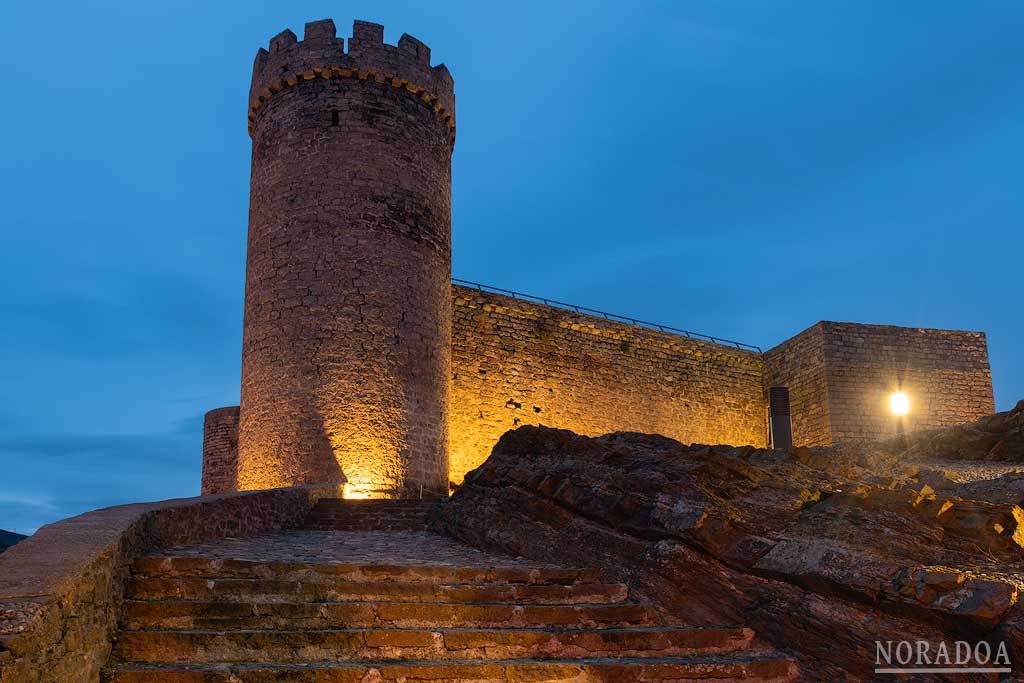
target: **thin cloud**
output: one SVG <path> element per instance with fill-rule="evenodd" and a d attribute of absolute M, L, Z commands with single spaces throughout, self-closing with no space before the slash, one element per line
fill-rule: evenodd
<path fill-rule="evenodd" d="M 189 452 L 193 443 L 199 436 L 195 432 L 189 433 L 180 427 L 171 432 L 162 434 L 28 436 L 0 439 L 0 453 L 13 457 L 20 456 L 40 457 L 54 460 L 88 458 L 93 462 L 98 454 L 102 460 L 112 464 L 142 458 L 149 462 L 160 461 L 171 463 L 183 463 L 193 460 L 193 454 Z"/>

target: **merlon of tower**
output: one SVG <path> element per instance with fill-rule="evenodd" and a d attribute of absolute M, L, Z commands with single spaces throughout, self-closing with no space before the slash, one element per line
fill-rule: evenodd
<path fill-rule="evenodd" d="M 455 102 L 453 78 L 444 64 L 430 66 L 430 48 L 414 37 L 403 33 L 396 47 L 383 42 L 383 25 L 356 20 L 346 53 L 344 39 L 336 37 L 335 23 L 329 19 L 306 23 L 302 42 L 291 30 L 286 29 L 270 40 L 269 50 L 261 48 L 255 57 L 249 99 L 249 132 L 259 111 L 274 94 L 303 80 L 342 78 L 373 79 L 405 90 L 436 111 L 455 135 Z"/>

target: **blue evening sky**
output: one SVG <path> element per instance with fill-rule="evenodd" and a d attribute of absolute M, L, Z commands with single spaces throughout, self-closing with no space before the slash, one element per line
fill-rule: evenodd
<path fill-rule="evenodd" d="M 6 2 L 0 9 L 3 66 L 0 289 L 0 527 L 28 533 L 41 524 L 105 504 L 197 494 L 199 488 L 201 420 L 206 409 L 237 403 L 249 157 L 244 112 L 253 55 L 278 30 L 331 16 L 347 38 L 353 17 L 381 22 L 392 44 L 405 30 L 426 42 L 456 78 L 459 126 L 454 166 L 454 269 L 456 276 L 770 347 L 821 319 L 983 330 L 988 333 L 998 408 L 1005 409 L 1024 396 L 1024 316 L 1021 311 L 1022 187 L 1024 171 L 1024 5 L 1020 1 L 752 0 L 632 2 L 128 2 Z"/>

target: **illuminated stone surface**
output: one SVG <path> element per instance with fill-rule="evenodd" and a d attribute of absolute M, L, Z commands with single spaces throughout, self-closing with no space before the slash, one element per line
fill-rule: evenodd
<path fill-rule="evenodd" d="M 984 334 L 824 322 L 765 354 L 752 350 L 451 285 L 451 161 L 455 129 L 454 81 L 444 65 L 432 66 L 429 47 L 405 34 L 394 47 L 383 43 L 383 26 L 356 21 L 349 41 L 338 38 L 332 20 L 307 23 L 302 41 L 289 30 L 276 35 L 254 61 L 247 120 L 253 141 L 241 389 L 237 439 L 231 439 L 231 408 L 213 412 L 207 426 L 203 492 L 266 488 L 320 482 L 346 482 L 348 498 L 414 498 L 443 495 L 484 460 L 502 432 L 526 424 L 553 426 L 591 435 L 623 430 L 661 433 L 687 442 L 765 445 L 767 432 L 765 388 L 791 385 L 795 444 L 809 446 L 890 436 L 896 427 L 882 397 L 905 388 L 915 408 L 906 419 L 907 430 L 970 421 L 994 410 Z"/>
<path fill-rule="evenodd" d="M 117 629 L 132 561 L 149 549 L 178 544 L 195 544 L 232 536 L 254 535 L 300 524 L 320 496 L 338 496 L 337 489 L 325 486 L 274 490 L 125 505 L 95 511 L 47 525 L 16 546 L 0 554 L 0 683 L 97 683 L 101 666 L 107 661 Z"/>
<path fill-rule="evenodd" d="M 798 447 L 885 439 L 896 432 L 896 420 L 890 409 L 890 395 L 901 390 L 909 396 L 910 412 L 903 418 L 907 432 L 969 423 L 994 412 L 995 408 L 985 334 L 980 332 L 911 328 L 825 321 L 819 323 L 765 354 L 766 384 L 786 386 L 790 389 L 794 442 Z"/>
<path fill-rule="evenodd" d="M 352 531 L 408 531 L 423 530 L 426 526 L 428 515 L 438 507 L 438 501 L 400 500 L 380 499 L 358 500 L 326 499 L 321 501 L 314 507 L 306 521 L 307 528 L 323 530 Z"/>
<path fill-rule="evenodd" d="M 1018 437 L 1020 411 L 1010 411 L 969 426 L 941 431 L 903 451 L 872 445 L 774 451 L 746 447 L 686 446 L 660 436 L 623 433 L 588 439 L 562 430 L 526 427 L 504 435 L 485 465 L 470 474 L 435 520 L 435 528 L 472 545 L 542 561 L 585 562 L 630 585 L 632 595 L 697 624 L 743 623 L 776 645 L 798 652 L 806 681 L 871 680 L 875 640 L 939 642 L 960 639 L 1005 642 L 1015 663 L 1024 661 L 1024 601 L 1019 600 L 1024 563 L 1024 473 L 1010 473 L 995 481 L 954 481 L 943 476 L 942 463 L 920 458 L 952 444 L 1004 441 L 1011 450 L 1006 459 L 1024 464 L 1024 446 Z"/>
<path fill-rule="evenodd" d="M 763 360 L 754 352 L 577 313 L 458 286 L 453 290 L 453 359 L 451 418 L 451 479 L 458 484 L 466 472 L 482 464 L 502 434 L 521 425 L 548 425 L 594 436 L 622 430 L 662 434 L 687 442 L 765 445 L 765 406 L 763 392 Z"/>
<path fill-rule="evenodd" d="M 492 681 L 611 681 L 728 679 L 750 681 L 788 681 L 797 671 L 790 659 L 755 643 L 753 631 L 740 627 L 688 628 L 663 619 L 655 610 L 630 600 L 624 584 L 603 582 L 601 571 L 533 561 L 478 550 L 428 532 L 333 532 L 298 530 L 164 550 L 135 561 L 122 630 L 103 680 L 112 683 L 144 681 L 438 681 L 477 683 Z"/>
<path fill-rule="evenodd" d="M 201 495 L 207 495 L 238 491 L 237 471 L 239 408 L 234 406 L 215 409 L 207 412 L 204 418 L 203 453 Z"/>
<path fill-rule="evenodd" d="M 995 410 L 985 339 L 981 333 L 822 322 L 763 355 L 756 353 L 457 286 L 452 287 L 453 322 L 450 421 L 450 478 L 454 483 L 483 462 L 502 433 L 522 425 L 553 426 L 592 436 L 623 430 L 662 434 L 687 443 L 723 443 L 765 446 L 766 421 L 765 386 L 789 385 L 796 445 L 822 445 L 887 438 L 896 430 L 888 399 L 896 385 L 902 386 L 912 401 L 910 413 L 904 418 L 907 431 L 969 423 Z M 216 451 L 204 471 L 214 480 L 229 480 L 232 461 Z M 225 437 L 219 432 L 206 438 L 219 444 Z"/>
<path fill-rule="evenodd" d="M 287 30 L 256 56 L 251 94 L 252 161 L 237 479 L 240 490 L 347 480 L 352 495 L 382 497 L 447 493 L 447 424 L 450 365 L 451 159 L 454 142 L 454 85 L 444 66 L 430 67 L 429 48 L 406 35 L 397 47 L 384 45 L 382 26 L 357 21 L 346 53 L 329 20 L 307 24 L 304 42 Z"/>

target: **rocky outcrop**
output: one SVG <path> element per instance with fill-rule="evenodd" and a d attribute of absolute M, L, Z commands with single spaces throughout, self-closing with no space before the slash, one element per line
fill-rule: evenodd
<path fill-rule="evenodd" d="M 933 470 L 906 463 L 906 455 L 881 447 L 795 449 L 791 452 L 717 446 L 686 446 L 662 437 L 622 433 L 591 439 L 560 430 L 527 426 L 504 435 L 485 464 L 471 473 L 437 520 L 437 527 L 471 544 L 539 559 L 595 562 L 661 607 L 666 618 L 688 625 L 745 623 L 778 646 L 795 649 L 810 680 L 865 679 L 874 673 L 876 641 L 925 640 L 935 644 L 956 639 L 1005 641 L 1019 662 L 1024 652 L 1024 616 L 1018 603 L 1024 547 L 1024 513 L 1011 496 L 973 496 L 978 483 L 959 483 Z"/>
<path fill-rule="evenodd" d="M 905 437 L 905 444 L 896 442 L 889 445 L 899 450 L 906 450 L 906 457 L 923 460 L 935 459 L 965 460 L 1024 463 L 1024 399 L 1011 410 L 987 416 L 973 423 L 948 428 L 916 432 Z"/>

